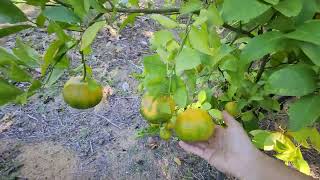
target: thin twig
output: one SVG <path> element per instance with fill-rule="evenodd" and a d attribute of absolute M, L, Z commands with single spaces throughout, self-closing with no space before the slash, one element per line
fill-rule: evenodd
<path fill-rule="evenodd" d="M 223 27 L 232 31 L 242 34 L 246 35 L 250 37 L 256 37 L 251 33 L 242 29 L 237 28 L 232 26 L 225 23 L 225 24 L 222 25 Z"/>
<path fill-rule="evenodd" d="M 55 67 L 62 59 L 62 57 L 66 55 L 68 51 L 75 47 L 75 46 L 79 44 L 80 41 L 79 40 L 77 41 L 65 52 L 63 52 L 60 56 L 53 58 L 55 59 L 55 63 L 52 65 L 50 66 L 52 67 L 48 67 L 42 80 L 44 80 L 47 75 L 48 75 L 46 82 L 45 81 L 44 85 L 48 83 L 52 75 L 53 71 Z"/>
<path fill-rule="evenodd" d="M 104 13 L 109 13 L 111 12 L 126 13 L 134 13 L 153 14 L 180 14 L 180 8 L 164 8 L 158 9 L 140 8 L 122 8 L 110 7 L 112 8 L 107 8 L 106 7 L 105 12 L 103 13 L 99 13 L 94 19 L 98 19 L 104 15 Z M 221 25 L 225 28 L 238 33 L 246 35 L 250 37 L 254 37 L 254 36 L 251 32 L 240 29 L 240 30 L 237 28 L 225 23 L 225 24 Z M 71 7 L 70 5 L 60 1 L 61 0 L 53 0 L 57 3 L 67 7 Z M 200 11 L 196 11 L 192 13 L 198 14 L 199 12 Z M 96 21 L 91 21 L 94 22 Z M 91 25 L 93 24 L 88 24 Z"/>
<path fill-rule="evenodd" d="M 91 153 L 93 153 L 93 148 L 92 143 L 93 142 L 89 141 L 90 149 Z"/>
<path fill-rule="evenodd" d="M 185 31 L 185 36 L 180 46 L 180 48 L 177 54 L 177 55 L 180 54 L 185 44 L 188 37 L 189 33 L 191 29 L 190 27 L 192 20 L 192 14 L 191 14 L 188 19 L 187 24 Z"/>
<path fill-rule="evenodd" d="M 28 117 L 32 119 L 37 121 L 38 122 L 40 121 L 36 118 L 28 114 L 27 115 Z"/>
<path fill-rule="evenodd" d="M 86 79 L 87 72 L 86 69 L 86 64 L 84 55 L 83 51 L 80 51 L 82 63 L 83 65 L 83 81 L 87 80 Z"/>
<path fill-rule="evenodd" d="M 110 5 L 113 10 L 115 7 L 111 0 L 107 0 Z"/>
<path fill-rule="evenodd" d="M 112 12 L 127 13 L 136 13 L 153 14 L 158 14 L 175 13 L 179 13 L 179 8 L 169 8 L 155 9 L 143 8 L 145 9 L 137 8 L 129 8 L 131 9 L 125 8 L 108 8 L 107 7 L 106 12 Z"/>
<path fill-rule="evenodd" d="M 100 13 L 96 15 L 93 19 L 88 25 L 88 27 L 94 24 L 98 19 L 104 15 L 104 13 Z"/>
<path fill-rule="evenodd" d="M 128 96 L 130 97 L 117 97 L 113 99 L 138 99 L 140 97 L 136 96 L 130 96 L 132 97 Z"/>
<path fill-rule="evenodd" d="M 262 59 L 262 61 L 258 72 L 257 75 L 255 82 L 258 82 L 260 80 L 263 73 L 265 69 L 265 67 L 270 58 L 269 59 L 269 54 L 265 55 Z"/>
<path fill-rule="evenodd" d="M 97 116 L 108 121 L 109 123 L 116 127 L 120 129 L 122 129 L 122 128 L 111 121 L 107 118 L 101 115 L 98 114 L 94 114 Z"/>

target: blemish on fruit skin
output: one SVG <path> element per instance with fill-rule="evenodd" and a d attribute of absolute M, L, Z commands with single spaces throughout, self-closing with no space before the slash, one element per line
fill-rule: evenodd
<path fill-rule="evenodd" d="M 214 131 L 215 124 L 213 123 L 211 118 L 209 114 L 205 111 L 201 109 L 187 109 L 186 111 L 178 115 L 175 127 L 175 130 L 176 134 L 181 140 L 186 141 L 205 141 L 209 139 L 212 135 Z"/>
<path fill-rule="evenodd" d="M 158 124 L 166 122 L 170 120 L 172 116 L 175 109 L 175 103 L 173 99 L 169 96 L 163 96 L 155 98 L 147 94 L 145 94 L 142 99 L 141 104 L 140 111 L 142 115 L 149 123 Z M 167 111 L 167 112 L 162 110 L 161 108 L 164 108 L 164 106 Z"/>

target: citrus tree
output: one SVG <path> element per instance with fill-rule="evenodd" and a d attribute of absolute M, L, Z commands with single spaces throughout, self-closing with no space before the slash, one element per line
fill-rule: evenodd
<path fill-rule="evenodd" d="M 120 32 L 125 26 L 133 24 L 138 16 L 147 15 L 161 25 L 161 30 L 154 33 L 150 41 L 150 48 L 154 50 L 154 54 L 143 58 L 144 72 L 136 76 L 140 81 L 139 89 L 144 93 L 141 105 L 141 113 L 150 124 L 150 128 L 144 132 L 158 131 L 163 139 L 168 140 L 172 134 L 185 141 L 205 141 L 213 134 L 215 123 L 224 126 L 221 111 L 225 109 L 241 122 L 252 138 L 253 143 L 262 150 L 276 152 L 275 157 L 309 175 L 310 169 L 303 157 L 300 148 L 313 148 L 320 152 L 320 135 L 316 127 L 319 121 L 320 111 L 319 77 L 320 67 L 320 2 L 316 0 L 193 0 L 179 2 L 168 0 L 160 7 L 152 1 L 140 2 L 136 0 L 0 0 L 0 10 L 1 38 L 27 29 L 36 28 L 47 30 L 48 34 L 55 33 L 55 38 L 42 56 L 25 42 L 17 38 L 15 49 L 0 48 L 0 105 L 11 103 L 26 104 L 28 98 L 41 88 L 48 87 L 57 81 L 69 69 L 70 61 L 67 54 L 71 50 L 77 50 L 81 55 L 83 73 L 82 77 L 73 77 L 65 85 L 63 92 L 65 101 L 72 107 L 82 109 L 93 107 L 101 100 L 102 94 L 101 86 L 93 78 L 90 67 L 86 65 L 86 56 L 92 53 L 91 45 L 97 33 L 105 26 L 115 26 Z M 259 123 L 263 123 L 265 116 L 276 116 L 279 112 L 287 113 L 287 121 L 276 121 L 276 129 L 259 129 Z M 41 11 L 35 20 L 28 18 L 17 6 L 25 3 L 36 7 Z"/>

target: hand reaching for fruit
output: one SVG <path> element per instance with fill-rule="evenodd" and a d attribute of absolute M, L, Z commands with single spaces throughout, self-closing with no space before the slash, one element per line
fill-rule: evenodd
<path fill-rule="evenodd" d="M 312 179 L 286 166 L 279 161 L 267 156 L 254 147 L 246 133 L 242 127 L 231 115 L 224 111 L 223 113 L 223 117 L 227 127 L 216 126 L 213 136 L 206 142 L 199 142 L 189 143 L 181 141 L 178 143 L 183 149 L 199 156 L 206 160 L 217 169 L 223 172 L 234 176 L 241 179 L 258 179 L 262 180 L 277 179 Z"/>
<path fill-rule="evenodd" d="M 249 138 L 246 133 L 242 128 L 240 124 L 230 115 L 224 111 L 223 114 L 224 120 L 228 127 L 226 128 L 219 126 L 216 127 L 214 135 L 206 142 L 187 143 L 182 141 L 179 143 L 181 147 L 187 151 L 195 154 L 205 159 L 212 165 L 221 171 L 232 174 L 231 173 L 236 170 L 231 169 L 235 167 L 247 166 L 246 165 L 248 157 L 251 157 L 258 153 L 258 151 L 251 143 Z M 241 162 L 241 164 L 238 163 Z"/>

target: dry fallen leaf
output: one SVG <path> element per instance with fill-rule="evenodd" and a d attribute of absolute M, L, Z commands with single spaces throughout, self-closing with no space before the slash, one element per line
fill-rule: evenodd
<path fill-rule="evenodd" d="M 181 160 L 179 158 L 175 157 L 173 158 L 175 159 L 173 159 L 175 163 L 179 166 L 181 166 Z"/>
<path fill-rule="evenodd" d="M 0 133 L 1 133 L 9 129 L 13 123 L 13 121 L 14 115 L 10 114 L 6 114 L 0 121 Z"/>
<path fill-rule="evenodd" d="M 113 93 L 113 91 L 111 87 L 109 86 L 105 86 L 103 89 L 103 96 L 101 101 L 98 105 L 94 107 L 94 111 L 97 112 L 98 112 L 105 109 L 107 104 L 108 104 L 108 97 L 112 95 Z"/>

